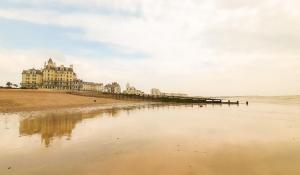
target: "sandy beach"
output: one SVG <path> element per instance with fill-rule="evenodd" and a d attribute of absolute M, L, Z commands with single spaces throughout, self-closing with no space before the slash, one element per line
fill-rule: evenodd
<path fill-rule="evenodd" d="M 0 112 L 9 112 L 32 111 L 42 110 L 57 109 L 64 108 L 81 107 L 94 106 L 108 104 L 125 103 L 129 103 L 132 101 L 124 101 L 112 99 L 104 98 L 100 98 L 86 97 L 67 94 L 63 92 L 54 91 L 38 90 L 13 89 L 12 89 L 0 89 Z"/>

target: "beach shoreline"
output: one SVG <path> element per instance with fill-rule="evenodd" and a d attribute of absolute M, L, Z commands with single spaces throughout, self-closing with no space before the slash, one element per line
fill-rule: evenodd
<path fill-rule="evenodd" d="M 86 107 L 95 107 L 111 105 L 122 105 L 140 103 L 144 103 L 132 100 L 119 100 L 107 98 L 102 98 L 90 97 L 78 96 L 65 93 L 67 92 L 61 91 L 38 90 L 28 89 L 0 89 L 0 113 L 26 112 L 34 111 L 57 110 Z"/>

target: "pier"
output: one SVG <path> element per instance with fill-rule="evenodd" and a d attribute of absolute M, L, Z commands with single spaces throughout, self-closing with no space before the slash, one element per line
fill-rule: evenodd
<path fill-rule="evenodd" d="M 92 97 L 105 98 L 110 98 L 124 100 L 133 100 L 150 101 L 159 102 L 180 103 L 192 103 L 213 104 L 218 104 L 239 105 L 240 103 L 239 101 L 235 101 L 225 100 L 217 98 L 205 97 L 190 97 L 170 96 L 157 96 L 146 94 L 142 95 L 128 94 L 119 94 L 107 93 L 88 91 L 67 91 L 68 94 L 84 96 Z M 248 104 L 248 102 L 245 103 Z"/>

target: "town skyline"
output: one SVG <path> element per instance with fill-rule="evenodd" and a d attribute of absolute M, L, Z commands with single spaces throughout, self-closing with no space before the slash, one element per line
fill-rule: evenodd
<path fill-rule="evenodd" d="M 134 87 L 138 87 L 141 91 L 146 93 L 147 94 L 151 94 L 151 93 L 153 89 L 157 89 L 164 92 L 173 92 L 195 96 L 284 96 L 295 95 L 299 95 L 300 93 L 280 94 L 258 94 L 260 93 L 254 94 L 206 94 L 196 94 L 190 93 L 186 90 L 178 91 L 173 91 L 169 90 L 166 88 L 160 88 L 160 86 L 155 86 L 155 85 L 150 87 L 144 88 L 139 88 L 139 85 Z M 83 76 L 81 76 L 86 78 L 81 78 L 79 74 L 79 79 L 85 79 L 86 81 L 87 82 L 104 84 L 108 84 L 112 82 L 119 82 L 117 81 L 111 80 L 104 78 L 104 80 L 100 80 L 96 78 L 87 77 Z M 7 82 L 11 82 L 11 83 L 20 85 L 21 88 L 22 77 L 20 75 L 20 72 L 18 72 L 18 75 L 12 79 L 13 80 L 14 79 L 17 81 L 3 80 L 1 85 L 0 86 L 5 86 Z M 121 92 L 126 89 L 127 84 L 134 85 L 136 85 L 130 81 L 122 80 L 119 79 L 121 88 Z M 31 68 L 28 67 L 28 69 L 42 69 L 42 66 L 35 65 L 31 64 Z M 74 65 L 74 64 L 66 63 L 68 59 L 58 59 L 56 60 L 60 60 L 67 65 L 75 66 Z M 76 68 L 79 70 L 83 70 L 81 69 L 80 69 L 80 65 L 75 64 Z M 46 63 L 45 58 L 42 64 Z M 65 65 L 59 63 L 58 66 L 63 65 Z M 48 58 L 51 59 L 53 58 Z"/>
<path fill-rule="evenodd" d="M 25 68 L 31 68 L 44 62 L 47 58 L 52 57 L 58 62 L 65 65 L 73 64 L 77 69 L 81 79 L 93 82 L 99 81 L 106 83 L 113 81 L 119 82 L 124 87 L 127 82 L 148 93 L 150 88 L 157 88 L 165 92 L 180 92 L 195 96 L 270 95 L 300 95 L 300 63 L 298 46 L 300 42 L 298 29 L 300 25 L 299 1 L 295 0 L 280 1 L 266 0 L 225 1 L 211 0 L 166 1 L 162 2 L 150 0 L 111 1 L 103 0 L 71 0 L 67 1 L 57 0 L 53 1 L 19 0 L 2 0 L 0 4 L 0 80 L 2 87 L 7 82 L 20 83 L 20 72 Z"/>
<path fill-rule="evenodd" d="M 162 92 L 156 88 L 152 88 L 147 92 L 142 91 L 135 87 L 130 85 L 127 81 L 126 86 L 124 89 L 120 86 L 118 82 L 114 82 L 105 84 L 99 81 L 95 82 L 86 81 L 79 78 L 72 63 L 69 67 L 62 64 L 58 64 L 51 58 L 44 62 L 44 66 L 39 69 L 35 67 L 28 69 L 24 69 L 22 72 L 22 76 L 20 86 L 20 88 L 27 89 L 51 89 L 55 90 L 76 91 L 88 91 L 101 93 L 122 94 L 126 94 L 137 95 L 141 96 L 147 94 L 157 96 L 188 96 L 188 94 L 178 93 Z M 18 88 L 17 83 L 6 82 L 6 86 Z"/>

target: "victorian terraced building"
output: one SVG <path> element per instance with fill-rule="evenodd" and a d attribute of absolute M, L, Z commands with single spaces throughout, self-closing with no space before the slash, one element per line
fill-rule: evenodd
<path fill-rule="evenodd" d="M 103 84 L 97 83 L 86 83 L 81 80 L 77 78 L 76 74 L 73 69 L 73 66 L 71 65 L 68 67 L 63 66 L 65 65 L 58 66 L 54 63 L 52 59 L 49 59 L 47 63 L 45 62 L 44 66 L 45 67 L 40 70 L 34 69 L 24 70 L 22 73 L 22 79 L 21 86 L 24 88 L 43 88 L 47 89 L 70 90 L 86 90 L 101 91 L 103 88 Z"/>

